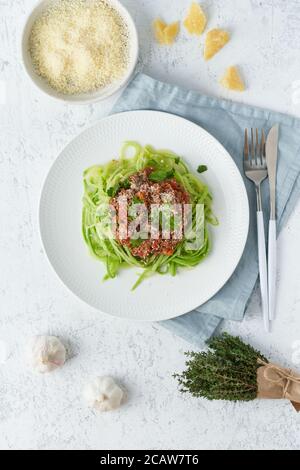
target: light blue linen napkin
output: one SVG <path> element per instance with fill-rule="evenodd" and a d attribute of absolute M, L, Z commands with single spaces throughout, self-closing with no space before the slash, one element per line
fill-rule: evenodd
<path fill-rule="evenodd" d="M 243 171 L 242 154 L 245 128 L 263 128 L 267 131 L 276 123 L 280 124 L 279 158 L 277 192 L 278 216 L 278 229 L 281 230 L 294 207 L 300 195 L 300 119 L 267 110 L 206 96 L 194 91 L 189 91 L 176 86 L 161 82 L 143 74 L 138 74 L 125 90 L 113 109 L 113 113 L 131 110 L 146 109 L 163 111 L 179 115 L 198 124 L 219 140 L 231 155 L 244 177 Z M 258 278 L 258 262 L 256 232 L 256 205 L 255 194 L 252 183 L 244 178 L 249 199 L 250 209 L 250 230 L 245 250 L 241 260 L 235 272 L 225 286 L 209 301 L 194 311 L 175 319 L 161 322 L 161 324 L 197 346 L 203 346 L 204 342 L 212 335 L 223 319 L 242 320 L 249 300 Z M 269 198 L 268 183 L 263 184 L 263 199 L 266 225 L 269 217 Z"/>

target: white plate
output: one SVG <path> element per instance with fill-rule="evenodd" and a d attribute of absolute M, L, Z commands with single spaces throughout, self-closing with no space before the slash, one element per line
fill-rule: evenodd
<path fill-rule="evenodd" d="M 241 175 L 230 155 L 213 137 L 200 127 L 184 119 L 174 115 L 152 111 L 134 111 L 115 115 L 106 118 L 74 139 L 63 151 L 53 165 L 48 175 L 42 192 L 40 206 L 40 231 L 45 250 L 54 269 L 65 285 L 75 294 L 87 303 L 103 312 L 119 317 L 147 321 L 156 321 L 170 319 L 188 312 L 206 302 L 219 291 L 233 273 L 242 255 L 247 238 L 249 222 L 249 211 L 247 195 Z M 211 188 L 214 199 L 213 209 L 220 222 L 220 226 L 211 228 L 212 244 L 212 252 L 205 261 L 194 269 L 181 270 L 176 277 L 156 275 L 146 280 L 132 293 L 131 288 L 136 280 L 138 268 L 124 269 L 116 279 L 102 282 L 105 268 L 101 263 L 91 257 L 81 235 L 81 215 L 83 190 L 82 177 L 83 171 L 91 165 L 104 163 L 119 156 L 120 146 L 126 140 L 135 140 L 144 145 L 150 144 L 157 148 L 167 148 L 181 155 L 193 170 L 201 164 L 208 165 L 209 171 L 201 176 Z"/>

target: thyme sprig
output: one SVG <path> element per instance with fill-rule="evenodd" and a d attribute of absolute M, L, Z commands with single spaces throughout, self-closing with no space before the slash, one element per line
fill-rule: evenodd
<path fill-rule="evenodd" d="M 180 389 L 183 393 L 189 392 L 196 397 L 202 397 L 212 400 L 247 401 L 255 399 L 257 395 L 257 370 L 260 366 L 257 361 L 259 357 L 263 362 L 268 362 L 266 358 L 258 351 L 251 346 L 245 343 L 238 337 L 234 337 L 224 332 L 222 335 L 212 338 L 208 343 L 209 349 L 204 352 L 189 352 L 185 354 L 189 359 L 186 363 L 187 369 L 181 374 L 175 374 L 174 376 L 178 381 Z"/>

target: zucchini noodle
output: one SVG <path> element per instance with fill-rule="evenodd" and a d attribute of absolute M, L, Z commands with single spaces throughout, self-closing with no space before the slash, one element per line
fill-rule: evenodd
<path fill-rule="evenodd" d="M 163 275 L 168 274 L 175 276 L 179 268 L 188 268 L 195 267 L 207 257 L 211 248 L 211 243 L 207 225 L 217 225 L 218 222 L 212 211 L 212 196 L 208 187 L 196 175 L 191 172 L 180 156 L 166 150 L 156 150 L 149 145 L 143 147 L 135 142 L 125 142 L 121 150 L 121 154 L 119 160 L 113 160 L 106 164 L 94 166 L 86 170 L 83 177 L 84 189 L 82 220 L 82 230 L 85 242 L 89 248 L 91 254 L 106 264 L 106 274 L 104 279 L 112 279 L 116 277 L 120 269 L 124 267 L 136 267 L 144 270 L 133 287 L 134 289 L 146 278 L 155 273 Z M 196 204 L 204 204 L 204 215 L 202 225 L 204 232 L 204 238 L 202 246 L 195 250 L 189 250 L 186 243 L 186 239 L 181 240 L 175 249 L 173 255 L 150 255 L 146 260 L 134 257 L 127 246 L 123 246 L 118 240 L 110 236 L 109 216 L 105 209 L 102 213 L 99 208 L 108 206 L 112 196 L 116 195 L 123 182 L 130 176 L 148 167 L 152 167 L 156 170 L 172 171 L 173 176 L 189 195 L 192 206 L 192 230 L 196 229 Z"/>

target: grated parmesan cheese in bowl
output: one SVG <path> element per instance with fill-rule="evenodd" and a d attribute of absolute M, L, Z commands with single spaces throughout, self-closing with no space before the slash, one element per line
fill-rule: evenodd
<path fill-rule="evenodd" d="M 138 44 L 135 27 L 127 11 L 115 0 L 55 0 L 41 3 L 30 19 L 25 29 L 23 41 L 23 54 L 26 69 L 37 84 L 43 89 L 54 96 L 73 101 L 91 101 L 105 97 L 111 94 L 123 85 L 129 79 L 136 65 Z"/>

